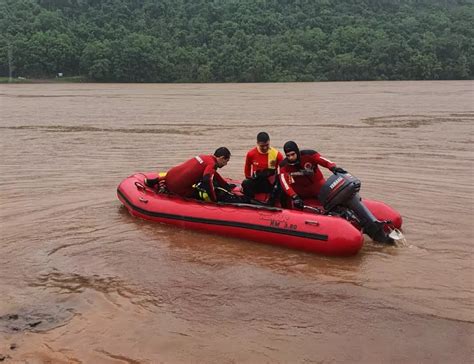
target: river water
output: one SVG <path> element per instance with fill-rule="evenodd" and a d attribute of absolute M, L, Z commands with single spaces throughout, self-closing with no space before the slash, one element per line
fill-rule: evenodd
<path fill-rule="evenodd" d="M 0 86 L 0 194 L 0 361 L 27 363 L 468 363 L 474 361 L 473 177 L 474 85 L 472 81 L 447 82 L 382 82 L 263 84 L 29 84 Z M 303 148 L 315 149 L 362 180 L 361 196 L 384 201 L 402 213 L 407 243 L 396 247 L 379 246 L 367 241 L 359 255 L 349 258 L 330 258 L 245 241 L 189 231 L 132 218 L 115 197 L 120 180 L 137 171 L 162 171 L 198 153 L 211 153 L 221 145 L 231 148 L 232 160 L 221 172 L 226 177 L 241 178 L 245 152 L 254 146 L 257 132 L 268 131 L 273 145 L 280 149 L 291 138 Z"/>

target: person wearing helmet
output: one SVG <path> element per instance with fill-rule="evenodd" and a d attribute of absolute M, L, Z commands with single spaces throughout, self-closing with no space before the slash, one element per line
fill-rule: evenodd
<path fill-rule="evenodd" d="M 322 166 L 330 170 L 334 173 L 347 173 L 344 169 L 337 167 L 335 163 L 321 156 L 321 154 L 313 150 L 300 150 L 297 144 L 293 141 L 287 141 L 284 146 L 285 159 L 279 164 L 278 172 L 279 182 L 284 195 L 292 201 L 292 207 L 298 209 L 303 209 L 304 205 L 303 199 L 317 196 L 321 187 L 325 184 L 325 179 L 318 166 Z"/>
<path fill-rule="evenodd" d="M 170 169 L 167 173 L 165 179 L 166 188 L 170 192 L 185 197 L 192 197 L 208 201 L 216 202 L 219 200 L 217 190 L 222 188 L 226 191 L 230 191 L 236 186 L 227 183 L 221 175 L 217 173 L 217 169 L 226 166 L 230 159 L 231 153 L 226 147 L 221 147 L 215 150 L 214 155 L 198 155 L 181 164 Z"/>
<path fill-rule="evenodd" d="M 270 146 L 270 138 L 267 132 L 261 132 L 257 134 L 257 146 L 247 152 L 244 169 L 245 179 L 242 183 L 242 191 L 247 198 L 253 199 L 256 193 L 268 193 L 272 192 L 273 186 L 275 181 L 276 169 L 278 165 L 283 159 L 282 154 L 276 149 Z"/>

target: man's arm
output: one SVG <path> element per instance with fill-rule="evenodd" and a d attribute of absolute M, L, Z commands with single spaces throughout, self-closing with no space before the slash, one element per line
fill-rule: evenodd
<path fill-rule="evenodd" d="M 285 169 L 285 168 L 279 166 L 277 170 L 278 176 L 280 183 L 281 187 L 285 194 L 292 198 L 297 195 L 296 193 L 291 186 L 292 177 L 291 176 Z"/>
<path fill-rule="evenodd" d="M 316 152 L 315 152 L 312 157 L 315 163 L 324 167 L 330 170 L 335 167 L 336 167 L 336 163 L 333 162 L 328 159 L 327 159 L 320 155 L 320 153 Z"/>
<path fill-rule="evenodd" d="M 283 157 L 282 153 L 278 151 L 277 156 L 277 160 L 276 158 L 277 164 L 277 166 L 281 163 L 284 158 Z"/>
<path fill-rule="evenodd" d="M 215 168 L 216 167 L 212 165 L 208 165 L 205 169 L 203 173 L 202 181 L 202 185 L 208 194 L 211 201 L 216 202 L 217 198 L 214 187 L 214 178 L 216 174 L 220 177 L 216 172 Z"/>
<path fill-rule="evenodd" d="M 244 174 L 246 178 L 251 178 L 251 159 L 250 152 L 248 152 L 246 156 L 244 170 Z"/>
<path fill-rule="evenodd" d="M 226 188 L 227 189 L 229 188 L 229 184 L 227 182 L 219 173 L 215 171 L 214 174 L 214 179 L 220 187 Z"/>

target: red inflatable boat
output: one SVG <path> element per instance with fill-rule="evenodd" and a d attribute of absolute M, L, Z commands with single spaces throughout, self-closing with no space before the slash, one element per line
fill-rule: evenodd
<path fill-rule="evenodd" d="M 180 227 L 213 233 L 296 249 L 333 256 L 344 256 L 356 254 L 361 248 L 363 244 L 363 230 L 359 221 L 354 222 L 347 218 L 336 214 L 330 214 L 321 207 L 321 213 L 314 213 L 319 210 L 307 206 L 309 211 L 293 210 L 249 204 L 231 204 L 204 202 L 159 192 L 144 185 L 145 174 L 135 174 L 121 182 L 117 190 L 118 198 L 131 214 L 148 220 L 175 225 Z M 387 223 L 392 228 L 400 228 L 402 219 L 398 213 L 383 203 L 374 201 L 364 200 L 364 204 L 377 219 L 383 221 L 384 227 Z M 316 206 L 315 201 L 311 205 Z"/>

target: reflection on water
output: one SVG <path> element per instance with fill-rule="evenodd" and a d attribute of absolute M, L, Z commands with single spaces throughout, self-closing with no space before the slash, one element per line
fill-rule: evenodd
<path fill-rule="evenodd" d="M 216 363 L 361 362 L 403 362 L 432 363 L 434 357 L 441 362 L 470 362 L 474 330 L 472 264 L 473 129 L 472 82 L 364 82 L 350 83 L 167 85 L 58 85 L 0 85 L 1 120 L 0 241 L 0 355 L 13 362 L 103 363 L 202 362 Z M 270 133 L 273 145 L 279 148 L 290 138 L 303 147 L 317 150 L 362 180 L 362 196 L 385 201 L 403 213 L 407 243 L 389 247 L 366 241 L 359 255 L 349 258 L 331 258 L 152 223 L 131 217 L 116 199 L 116 187 L 122 178 L 139 171 L 163 171 L 197 153 L 210 153 L 222 144 L 232 149 L 231 161 L 221 174 L 241 179 L 245 152 L 254 146 L 255 136 L 262 129 Z"/>

